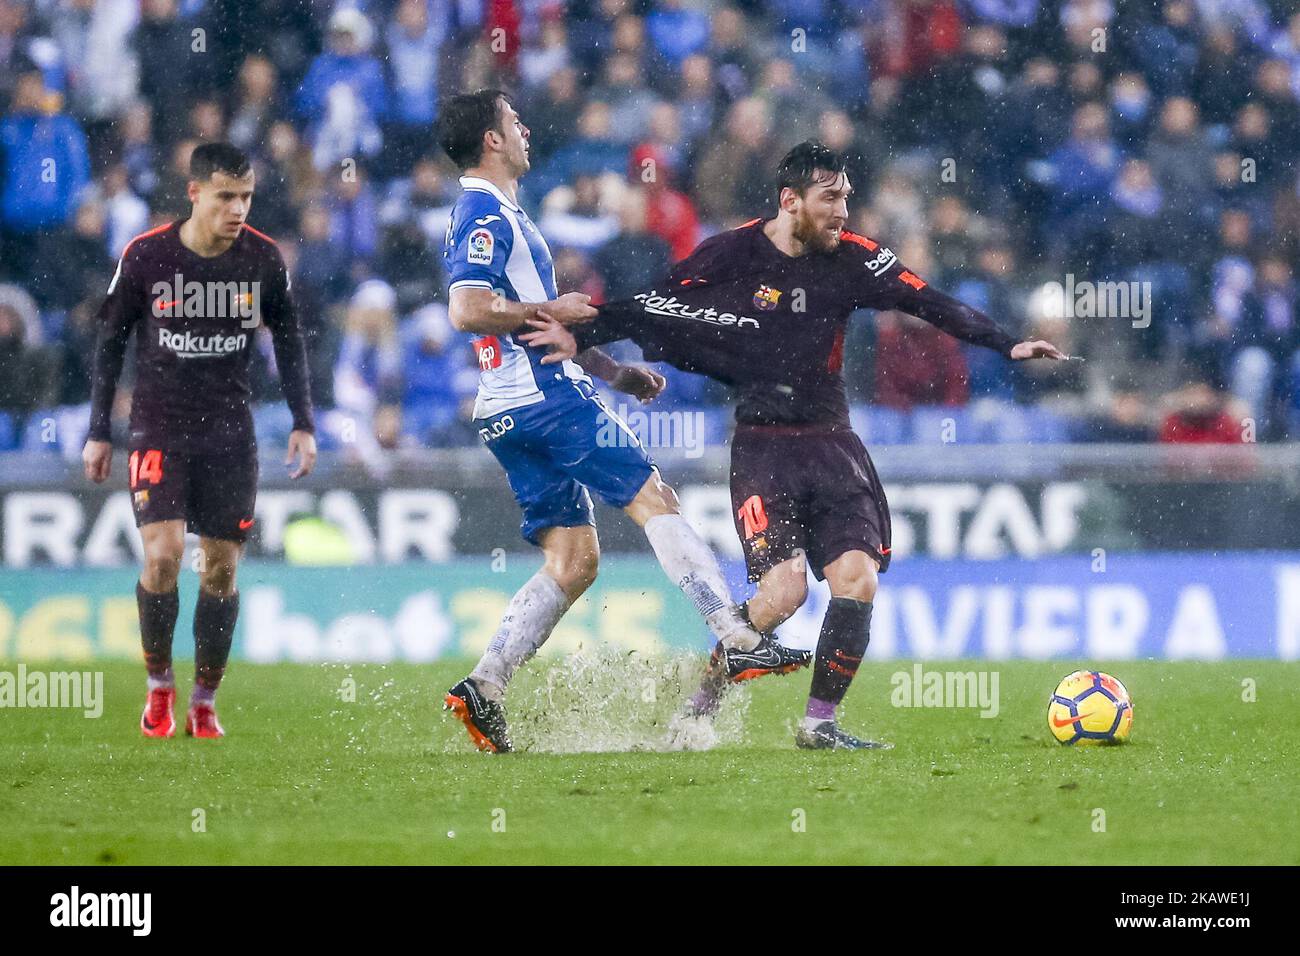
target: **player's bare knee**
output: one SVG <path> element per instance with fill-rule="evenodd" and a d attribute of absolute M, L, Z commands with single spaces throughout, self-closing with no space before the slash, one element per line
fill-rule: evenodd
<path fill-rule="evenodd" d="M 878 586 L 878 573 L 871 559 L 861 562 L 855 562 L 847 567 L 841 568 L 834 576 L 828 575 L 833 597 L 845 597 L 864 602 L 873 602 Z"/>
<path fill-rule="evenodd" d="M 680 513 L 680 503 L 674 490 L 664 482 L 656 470 L 646 481 L 634 499 L 625 509 L 630 518 L 640 525 L 644 525 L 649 519 L 661 515 Z"/>
<path fill-rule="evenodd" d="M 680 502 L 673 488 L 661 479 L 656 471 L 654 478 L 656 483 L 655 490 L 659 498 L 660 505 L 664 509 L 663 513 L 672 514 L 680 513 Z"/>
<path fill-rule="evenodd" d="M 590 560 L 578 560 L 566 561 L 548 565 L 548 572 L 556 581 L 571 601 L 585 592 L 595 581 L 598 569 L 598 561 L 594 558 Z"/>
<path fill-rule="evenodd" d="M 571 600 L 575 599 L 587 590 L 596 579 L 599 566 L 599 547 L 594 546 L 548 554 L 545 565 L 546 572 L 552 577 Z"/>
<path fill-rule="evenodd" d="M 146 551 L 141 580 L 147 590 L 157 593 L 169 591 L 176 587 L 183 556 L 183 551 L 160 547 Z"/>
<path fill-rule="evenodd" d="M 207 565 L 200 574 L 200 585 L 208 593 L 223 597 L 228 596 L 235 591 L 236 573 L 236 565 L 232 562 L 218 560 Z"/>

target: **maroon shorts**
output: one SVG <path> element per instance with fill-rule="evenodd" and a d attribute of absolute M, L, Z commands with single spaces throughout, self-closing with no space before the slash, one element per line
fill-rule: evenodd
<path fill-rule="evenodd" d="M 875 558 L 884 572 L 890 563 L 891 524 L 887 501 L 875 468 L 861 440 L 850 429 L 825 426 L 764 426 L 738 425 L 732 442 L 730 483 L 734 518 L 744 551 L 749 579 L 756 582 L 771 568 L 803 553 L 818 579 L 823 579 L 825 566 L 849 551 L 860 550 Z"/>
<path fill-rule="evenodd" d="M 146 442 L 129 447 L 128 478 L 137 527 L 160 521 L 185 519 L 189 530 L 203 537 L 241 542 L 245 541 L 253 524 L 258 476 L 258 460 L 255 446 L 244 446 L 228 452 L 196 454 L 159 449 Z"/>

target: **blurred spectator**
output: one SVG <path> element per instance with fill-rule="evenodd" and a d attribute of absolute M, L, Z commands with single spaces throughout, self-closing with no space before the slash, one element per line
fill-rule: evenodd
<path fill-rule="evenodd" d="M 149 210 L 147 204 L 131 191 L 126 167 L 119 165 L 108 170 L 104 177 L 101 199 L 105 209 L 107 232 L 107 249 L 114 259 L 120 256 L 131 239 L 145 231 L 149 224 Z"/>
<path fill-rule="evenodd" d="M 40 70 L 28 70 L 18 78 L 11 108 L 0 122 L 0 250 L 7 274 L 15 278 L 31 276 L 45 260 L 45 239 L 67 225 L 90 175 L 86 138 L 78 122 L 61 110 L 59 94 L 47 90 Z"/>
<path fill-rule="evenodd" d="M 1050 172 L 1048 182 L 1053 203 L 1046 224 L 1054 259 L 1063 259 L 1069 251 L 1076 260 L 1093 261 L 1104 240 L 1105 223 L 1103 205 L 1112 180 L 1120 168 L 1121 154 L 1109 131 L 1107 112 L 1099 103 L 1086 103 L 1075 112 L 1071 138 L 1048 158 Z"/>
<path fill-rule="evenodd" d="M 1266 255 L 1258 261 L 1254 286 L 1243 298 L 1239 321 L 1228 341 L 1229 352 L 1224 357 L 1230 390 L 1256 420 L 1259 437 L 1266 435 L 1286 405 L 1289 374 L 1300 360 L 1300 323 L 1297 316 L 1297 288 L 1290 263 L 1277 255 Z"/>
<path fill-rule="evenodd" d="M 618 218 L 614 211 L 618 206 L 621 189 L 616 177 L 602 185 L 602 180 L 592 175 L 577 175 L 571 188 L 559 187 L 547 196 L 538 226 L 550 245 L 568 247 L 581 251 L 591 251 L 609 241 L 619 231 Z M 604 195 L 618 189 L 612 201 Z"/>
<path fill-rule="evenodd" d="M 713 79 L 713 66 L 707 56 L 694 55 L 686 58 L 682 63 L 677 101 L 683 137 L 693 150 L 706 133 L 712 128 L 717 115 L 719 94 Z"/>
<path fill-rule="evenodd" d="M 520 76 L 525 86 L 531 88 L 548 85 L 560 71 L 571 69 L 571 58 L 565 24 L 558 15 L 547 16 L 541 26 L 540 36 L 536 44 L 525 45 L 520 57 Z M 571 72 L 571 78 L 577 75 Z"/>
<path fill-rule="evenodd" d="M 1192 381 L 1171 395 L 1168 401 L 1171 409 L 1162 421 L 1158 441 L 1165 443 L 1209 443 L 1235 444 L 1243 442 L 1243 426 L 1241 409 L 1231 405 L 1226 396 L 1204 381 Z"/>
<path fill-rule="evenodd" d="M 547 79 L 544 91 L 536 94 L 528 102 L 526 113 L 530 127 L 530 153 L 534 168 L 540 167 L 555 154 L 561 145 L 567 142 L 570 132 L 577 128 L 583 105 L 579 88 L 577 71 L 571 67 L 562 67 Z"/>
<path fill-rule="evenodd" d="M 106 240 L 106 216 L 103 201 L 88 197 L 78 207 L 71 230 L 61 232 L 52 236 L 47 246 L 48 257 L 31 290 L 44 310 L 67 311 L 87 299 L 98 299 L 104 296 L 116 264 Z"/>
<path fill-rule="evenodd" d="M 647 18 L 647 30 L 651 41 L 662 56 L 673 64 L 679 63 L 686 57 L 701 51 L 709 42 L 710 24 L 707 16 L 698 10 L 687 8 L 682 0 L 660 0 Z"/>
<path fill-rule="evenodd" d="M 400 402 L 401 392 L 402 356 L 394 311 L 396 295 L 388 284 L 378 280 L 368 280 L 359 286 L 348 307 L 342 342 L 334 377 L 336 407 L 357 419 L 357 435 L 368 430 L 372 432 L 375 413 L 382 406 Z"/>
<path fill-rule="evenodd" d="M 286 262 L 291 268 L 292 285 L 306 341 L 313 400 L 321 407 L 332 407 L 334 403 L 333 375 L 338 351 L 338 337 L 332 316 L 335 307 L 346 299 L 352 287 L 345 254 L 329 241 L 330 221 L 328 212 L 321 204 L 311 204 L 303 210 L 299 229 L 300 239 L 296 245 L 285 249 Z"/>
<path fill-rule="evenodd" d="M 966 367 L 958 341 L 921 319 L 899 312 L 880 313 L 876 343 L 875 382 L 875 402 L 882 406 L 907 411 L 918 405 L 965 405 L 968 399 Z"/>
<path fill-rule="evenodd" d="M 417 311 L 406 322 L 401 330 L 404 389 L 402 400 L 403 428 L 420 444 L 436 447 L 459 444 L 472 435 L 472 407 L 477 388 L 477 366 L 473 364 L 470 350 L 453 342 L 453 335 L 445 305 L 431 304 Z"/>
<path fill-rule="evenodd" d="M 165 147 L 182 135 L 189 105 L 195 95 L 208 89 L 210 84 L 207 33 L 202 34 L 203 40 L 197 42 L 190 25 L 179 20 L 178 0 L 141 0 L 140 19 L 131 40 L 137 61 L 144 66 L 139 73 L 139 93 L 152 107 L 152 127 Z"/>
<path fill-rule="evenodd" d="M 725 135 L 714 141 L 705 151 L 696 166 L 695 189 L 701 215 L 706 221 L 718 226 L 732 226 L 763 213 L 775 204 L 771 195 L 771 114 L 766 104 L 758 98 L 747 98 L 736 103 L 728 114 Z"/>
<path fill-rule="evenodd" d="M 240 70 L 238 98 L 233 109 L 227 137 L 233 144 L 253 154 L 260 154 L 265 148 L 270 127 L 284 112 L 275 67 L 269 58 L 261 55 L 253 55 L 246 58 Z"/>
<path fill-rule="evenodd" d="M 1063 411 L 1077 411 L 1081 406 L 1086 384 L 1084 370 L 1080 363 L 1059 361 L 1026 361 L 1013 364 L 1013 379 L 1016 397 L 1019 402 L 1030 404 L 1047 401 Z M 1077 354 L 1074 321 L 1052 314 L 1032 316 L 1024 336 L 1026 340 L 1044 339 L 1050 341 L 1068 355 Z"/>
<path fill-rule="evenodd" d="M 385 134 L 384 158 L 388 174 L 395 175 L 407 172 L 418 157 L 431 147 L 439 93 L 439 75 L 440 52 L 450 29 L 451 4 L 447 2 L 432 3 L 428 0 L 400 0 L 386 29 L 387 61 L 391 74 L 392 102 Z"/>
<path fill-rule="evenodd" d="M 130 40 L 140 13 L 139 0 L 72 0 L 61 4 L 49 12 L 50 32 L 60 51 L 62 65 L 66 73 L 70 107 L 81 118 L 97 121 L 109 119 L 121 112 L 136 96 L 140 66 L 131 49 Z"/>
<path fill-rule="evenodd" d="M 975 258 L 976 270 L 952 285 L 953 295 L 984 313 L 1015 334 L 1019 334 L 1019 318 L 1023 310 L 1020 301 L 1024 296 L 1024 291 L 1013 285 L 1018 270 L 1014 251 L 1009 243 L 994 240 L 980 250 Z M 972 398 L 992 398 L 1008 400 L 1014 398 L 1013 379 L 1014 366 L 989 350 L 963 344 L 962 349 L 967 364 L 969 393 Z"/>
<path fill-rule="evenodd" d="M 627 148 L 614 141 L 611 131 L 611 111 L 608 104 L 600 100 L 591 100 L 583 109 L 578 121 L 577 135 L 557 151 L 550 161 L 527 177 L 523 185 L 532 196 L 543 197 L 557 186 L 571 184 L 580 174 L 597 175 L 607 172 L 623 173 L 627 156 Z"/>
<path fill-rule="evenodd" d="M 603 245 L 595 255 L 595 266 L 602 277 L 606 296 L 610 301 L 629 297 L 639 291 L 644 291 L 663 279 L 675 258 L 664 239 L 647 231 L 647 190 L 633 188 L 624 193 L 621 210 L 619 234 Z"/>
<path fill-rule="evenodd" d="M 669 244 L 671 261 L 678 261 L 686 257 L 698 244 L 700 228 L 698 218 L 694 205 L 688 196 L 671 185 L 674 178 L 673 169 L 665 155 L 652 145 L 643 145 L 634 150 L 630 178 L 634 184 L 639 180 L 644 186 L 644 225 L 648 231 Z"/>
<path fill-rule="evenodd" d="M 373 262 L 379 246 L 378 215 L 378 203 L 368 178 L 360 167 L 348 174 L 330 178 L 331 186 L 326 202 L 330 213 L 330 240 L 344 253 L 351 274 L 357 282 L 371 275 Z"/>
<path fill-rule="evenodd" d="M 586 294 L 597 304 L 606 300 L 603 280 L 588 257 L 580 250 L 572 248 L 560 248 L 555 254 L 554 260 L 556 287 L 559 293 L 578 292 Z"/>
<path fill-rule="evenodd" d="M 1140 443 L 1152 441 L 1156 436 L 1150 404 L 1140 390 L 1127 387 L 1113 393 L 1104 411 L 1089 418 L 1079 432 L 1079 437 L 1089 441 L 1112 443 Z"/>
<path fill-rule="evenodd" d="M 20 421 L 32 410 L 50 404 L 52 379 L 48 352 L 42 348 L 43 334 L 35 302 L 23 290 L 11 285 L 0 285 L 0 412 L 7 413 Z"/>
<path fill-rule="evenodd" d="M 136 101 L 127 108 L 121 124 L 121 161 L 127 171 L 131 190 L 143 199 L 150 200 L 159 184 L 159 171 L 160 153 L 155 143 L 151 112 L 147 104 L 142 101 Z"/>
<path fill-rule="evenodd" d="M 367 51 L 373 38 L 373 29 L 368 19 L 354 7 L 340 7 L 330 17 L 327 49 L 315 58 L 297 93 L 297 112 L 309 125 L 309 135 L 316 169 L 323 171 L 337 167 L 344 161 L 376 156 L 382 145 L 382 137 L 378 124 L 386 118 L 387 90 L 381 62 Z"/>

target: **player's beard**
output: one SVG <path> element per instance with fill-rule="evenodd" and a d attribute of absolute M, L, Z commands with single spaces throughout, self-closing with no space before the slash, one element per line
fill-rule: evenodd
<path fill-rule="evenodd" d="M 840 241 L 838 237 L 838 229 L 833 239 L 826 228 L 817 224 L 813 218 L 805 212 L 801 212 L 796 218 L 792 232 L 795 239 L 804 244 L 810 252 L 824 254 L 832 252 L 838 247 Z"/>

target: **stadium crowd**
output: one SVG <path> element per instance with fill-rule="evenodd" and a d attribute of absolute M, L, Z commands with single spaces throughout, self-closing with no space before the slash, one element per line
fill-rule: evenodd
<path fill-rule="evenodd" d="M 816 137 L 846 154 L 853 188 L 851 229 L 886 241 L 913 270 L 1027 338 L 1047 338 L 1087 362 L 1010 364 L 897 313 L 854 323 L 846 352 L 846 383 L 869 442 L 940 441 L 934 422 L 954 417 L 958 441 L 1232 441 L 1300 439 L 1300 320 L 1295 273 L 1300 261 L 1300 0 L 379 0 L 337 4 L 313 0 L 0 0 L 0 448 L 80 448 L 86 421 L 96 311 L 121 250 L 134 234 L 186 214 L 185 169 L 194 144 L 226 138 L 254 155 L 258 179 L 251 223 L 277 239 L 289 264 L 307 341 L 323 447 L 449 446 L 476 442 L 469 415 L 477 372 L 467 340 L 448 325 L 440 250 L 457 178 L 436 144 L 437 103 L 452 89 L 505 87 L 532 131 L 532 165 L 522 197 L 553 249 L 559 287 L 610 300 L 645 287 L 706 236 L 772 210 L 774 164 L 794 142 Z M 269 340 L 255 362 L 259 431 L 288 432 Z M 703 379 L 672 373 L 662 408 L 701 408 L 726 423 L 725 395 Z M 1123 315 L 1088 315 L 1052 290 L 1135 282 Z"/>

